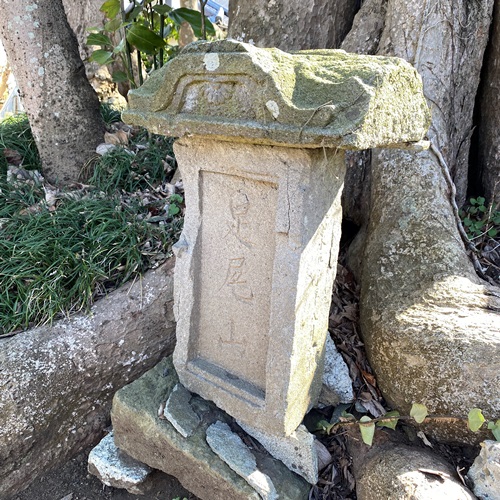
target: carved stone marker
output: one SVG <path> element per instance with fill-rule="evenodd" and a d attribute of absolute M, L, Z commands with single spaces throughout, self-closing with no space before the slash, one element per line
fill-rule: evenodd
<path fill-rule="evenodd" d="M 174 147 L 184 183 L 187 209 L 182 237 L 176 246 L 175 286 L 177 329 L 177 346 L 173 357 L 180 380 L 189 390 L 211 400 L 242 423 L 273 435 L 289 435 L 295 430 L 310 407 L 316 403 L 320 389 L 331 292 L 336 267 L 341 218 L 340 199 L 344 175 L 344 149 L 361 149 L 377 147 L 403 147 L 423 139 L 430 120 L 419 77 L 411 66 L 400 59 L 355 55 L 333 50 L 304 51 L 291 54 L 230 41 L 191 45 L 130 95 L 126 120 L 160 134 L 181 137 Z"/>

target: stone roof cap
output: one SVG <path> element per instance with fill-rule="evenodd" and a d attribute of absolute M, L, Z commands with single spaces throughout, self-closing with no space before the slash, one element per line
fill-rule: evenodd
<path fill-rule="evenodd" d="M 155 71 L 141 87 L 129 92 L 129 108 L 123 115 L 127 122 L 143 126 L 156 133 L 169 136 L 202 135 L 224 140 L 303 147 L 333 147 L 347 149 L 364 149 L 376 147 L 402 147 L 422 141 L 430 124 L 430 113 L 423 94 L 421 78 L 410 64 L 399 58 L 351 54 L 341 50 L 311 50 L 288 53 L 273 48 L 265 49 L 230 40 L 213 42 L 199 42 L 191 44 L 159 70 Z"/>

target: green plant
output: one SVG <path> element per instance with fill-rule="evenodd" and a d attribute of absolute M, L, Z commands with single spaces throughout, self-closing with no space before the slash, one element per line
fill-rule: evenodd
<path fill-rule="evenodd" d="M 469 239 L 474 240 L 486 236 L 494 239 L 500 232 L 500 210 L 495 209 L 491 204 L 488 208 L 484 197 L 478 197 L 476 198 L 470 198 L 469 203 L 465 207 L 461 209 L 459 213 Z"/>
<path fill-rule="evenodd" d="M 200 12 L 185 8 L 172 9 L 161 0 L 134 0 L 125 8 L 122 0 L 105 0 L 100 9 L 106 16 L 108 20 L 103 28 L 89 28 L 90 33 L 87 39 L 87 45 L 101 47 L 92 53 L 90 60 L 102 65 L 112 66 L 119 60 L 124 70 L 111 70 L 113 80 L 118 83 L 128 81 L 133 88 L 137 87 L 132 64 L 132 51 L 136 50 L 139 84 L 143 84 L 142 65 L 144 64 L 147 71 L 161 67 L 166 61 L 176 53 L 179 28 L 182 23 L 186 22 L 190 24 L 196 36 L 203 39 L 215 35 L 215 29 L 211 22 Z M 206 2 L 202 2 L 203 11 Z"/>
<path fill-rule="evenodd" d="M 181 209 L 180 204 L 182 204 L 184 200 L 182 196 L 174 193 L 170 196 L 169 201 L 168 215 L 170 216 L 174 216 L 180 213 Z"/>
<path fill-rule="evenodd" d="M 0 122 L 0 175 L 5 174 L 9 161 L 9 155 L 18 155 L 17 162 L 21 161 L 24 168 L 32 170 L 41 168 L 41 163 L 37 148 L 30 127 L 28 119 L 26 114 L 22 113 L 5 119 Z"/>
<path fill-rule="evenodd" d="M 20 176 L 8 179 L 6 173 L 0 173 L 0 337 L 88 308 L 96 299 L 117 287 L 128 279 L 158 264 L 168 257 L 171 245 L 178 239 L 182 226 L 182 214 L 168 214 L 168 180 L 173 171 L 174 162 L 171 139 L 141 131 L 132 134 L 130 148 L 118 147 L 98 160 L 90 185 L 71 191 L 56 191 L 57 203 L 48 204 L 43 180 L 19 167 Z M 182 198 L 174 193 L 170 195 L 177 204 Z M 21 151 L 26 146 L 21 143 L 18 147 Z"/>
<path fill-rule="evenodd" d="M 414 403 L 408 416 L 401 416 L 398 411 L 391 411 L 380 417 L 373 419 L 366 415 L 362 416 L 359 420 L 352 414 L 346 411 L 349 405 L 339 405 L 335 410 L 330 420 L 320 420 L 316 425 L 316 429 L 327 434 L 331 433 L 333 429 L 345 425 L 358 425 L 360 429 L 361 435 L 364 443 L 371 446 L 375 432 L 376 427 L 386 427 L 391 429 L 395 429 L 398 422 L 402 420 L 413 420 L 419 424 L 425 421 L 449 420 L 450 417 L 444 416 L 429 416 L 427 407 L 424 404 Z M 486 421 L 481 410 L 477 408 L 470 409 L 467 419 L 468 428 L 475 433 L 481 428 Z M 500 420 L 487 422 L 487 427 L 492 433 L 496 440 L 500 442 Z"/>
<path fill-rule="evenodd" d="M 109 126 L 114 123 L 121 121 L 121 110 L 109 104 L 105 103 L 101 103 L 100 109 L 101 115 L 105 124 Z"/>

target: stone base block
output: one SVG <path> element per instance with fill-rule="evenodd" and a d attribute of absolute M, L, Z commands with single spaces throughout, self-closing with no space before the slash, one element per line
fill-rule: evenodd
<path fill-rule="evenodd" d="M 244 500 L 261 498 L 258 492 L 216 455 L 207 443 L 206 431 L 209 426 L 218 421 L 234 426 L 234 420 L 213 404 L 197 396 L 192 395 L 187 412 L 190 416 L 193 410 L 200 418 L 199 426 L 185 439 L 163 415 L 165 404 L 178 381 L 171 358 L 167 358 L 139 379 L 117 392 L 113 401 L 112 418 L 116 445 L 130 456 L 156 469 L 161 470 L 178 478 L 183 486 L 203 500 Z M 281 500 L 302 500 L 307 498 L 310 485 L 300 477 L 290 471 L 284 464 L 267 454 L 251 449 L 256 458 L 256 465 L 259 471 L 269 478 Z M 176 417 L 177 422 L 181 418 L 178 411 Z"/>

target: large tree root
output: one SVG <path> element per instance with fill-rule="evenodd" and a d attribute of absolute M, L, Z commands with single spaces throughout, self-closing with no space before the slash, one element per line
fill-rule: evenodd
<path fill-rule="evenodd" d="M 448 188 L 436 157 L 430 152 L 414 153 L 391 151 L 374 153 L 372 189 L 372 208 L 362 264 L 360 313 L 362 330 L 368 356 L 377 376 L 378 383 L 385 397 L 395 408 L 407 412 L 413 402 L 426 404 L 432 414 L 464 418 L 472 407 L 480 407 L 488 418 L 500 418 L 500 372 L 497 367 L 500 356 L 500 289 L 487 284 L 477 277 L 469 260 L 457 229 L 448 194 Z M 446 420 L 431 424 L 428 430 L 441 439 L 469 441 L 476 439 L 464 426 L 451 425 Z"/>
<path fill-rule="evenodd" d="M 172 259 L 157 270 L 147 272 L 143 278 L 112 293 L 94 305 L 91 316 L 77 316 L 69 320 L 59 321 L 52 326 L 43 326 L 0 341 L 0 481 L 0 498 L 6 498 L 28 486 L 38 475 L 70 458 L 84 448 L 95 444 L 101 437 L 108 420 L 112 397 L 118 389 L 135 379 L 173 351 L 175 340 L 175 325 L 173 315 Z"/>

